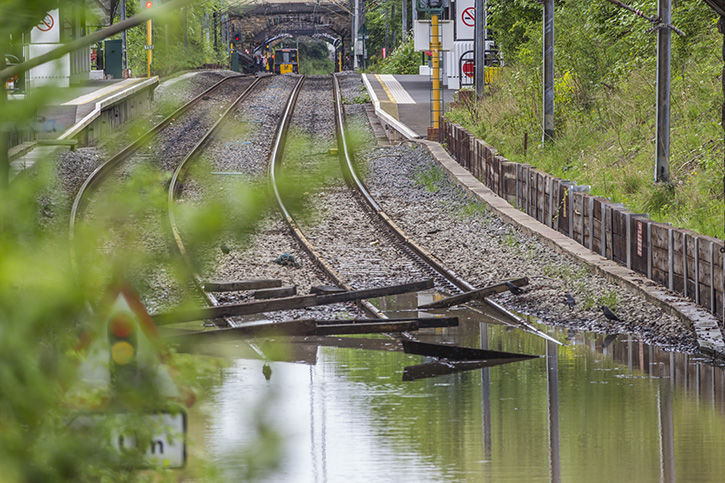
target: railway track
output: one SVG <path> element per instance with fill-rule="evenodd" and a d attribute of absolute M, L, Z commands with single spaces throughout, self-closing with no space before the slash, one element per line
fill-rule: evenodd
<path fill-rule="evenodd" d="M 80 226 L 93 220 L 108 225 L 107 230 L 99 230 L 99 235 L 116 232 L 117 224 L 137 223 L 140 227 L 138 237 L 147 240 L 151 250 L 165 250 L 165 243 L 158 239 L 164 231 L 163 222 L 156 220 L 131 220 L 123 213 L 124 207 L 110 206 L 112 213 L 103 213 L 103 197 L 112 198 L 108 195 L 119 189 L 127 189 L 125 181 L 132 176 L 133 171 L 147 165 L 158 172 L 171 171 L 183 156 L 197 145 L 217 119 L 216 111 L 237 103 L 251 91 L 260 80 L 242 76 L 234 76 L 223 79 L 202 92 L 151 128 L 144 134 L 97 167 L 83 182 L 74 199 L 71 210 L 69 228 L 72 264 L 77 272 L 83 256 L 89 252 L 77 239 Z M 111 235 L 106 238 L 97 240 L 99 249 L 110 252 L 115 244 L 124 244 L 123 238 L 113 241 Z M 101 221 L 106 216 L 108 220 Z"/>
<path fill-rule="evenodd" d="M 434 277 L 438 290 L 450 293 L 472 290 L 473 286 L 449 270 L 406 236 L 378 206 L 364 187 L 355 171 L 346 140 L 344 114 L 339 86 L 335 77 L 308 79 L 301 77 L 293 89 L 281 114 L 269 157 L 269 178 L 283 217 L 297 240 L 312 261 L 336 287 L 349 291 L 394 284 L 402 284 Z M 294 218 L 285 201 L 285 194 L 276 183 L 284 167 L 291 166 L 295 174 L 320 171 L 328 154 L 336 151 L 339 155 L 343 176 L 337 176 L 337 183 L 328 184 L 319 189 L 310 197 L 316 206 L 322 206 L 319 223 L 304 222 L 302 228 Z M 193 268 L 196 262 L 190 257 L 175 219 L 174 210 L 181 174 L 186 168 L 188 161 L 199 155 L 195 149 L 178 166 L 168 190 L 169 216 L 177 245 L 188 266 Z M 194 271 L 195 284 L 211 306 L 220 305 L 220 300 L 212 293 L 203 291 L 205 277 Z M 363 312 L 375 318 L 386 318 L 383 313 L 366 300 L 358 304 Z M 234 173 L 249 176 L 258 168 L 246 165 L 247 172 Z M 228 318 L 219 325 L 234 326 L 240 324 Z M 499 312 L 514 320 L 518 318 L 501 307 Z M 331 91 L 334 103 L 326 102 L 325 98 Z"/>

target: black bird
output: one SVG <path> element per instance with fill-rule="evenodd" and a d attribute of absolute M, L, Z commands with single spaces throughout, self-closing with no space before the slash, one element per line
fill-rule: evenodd
<path fill-rule="evenodd" d="M 572 309 L 573 309 L 576 303 L 576 302 L 573 296 L 567 293 L 565 296 L 566 297 L 565 302 L 571 310 Z"/>
<path fill-rule="evenodd" d="M 506 281 L 505 284 L 506 286 L 512 294 L 516 295 L 520 295 L 524 293 L 524 290 L 523 290 L 509 281 Z"/>
<path fill-rule="evenodd" d="M 604 305 L 601 308 L 605 317 L 609 320 L 612 321 L 621 321 L 609 308 Z"/>
<path fill-rule="evenodd" d="M 267 362 L 263 366 L 262 371 L 265 378 L 268 382 L 271 378 L 272 371 L 271 367 Z"/>

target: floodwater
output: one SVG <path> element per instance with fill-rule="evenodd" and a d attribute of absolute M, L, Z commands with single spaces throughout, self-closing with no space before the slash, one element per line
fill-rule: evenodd
<path fill-rule="evenodd" d="M 462 316 L 462 327 L 447 329 L 428 329 L 426 340 L 543 356 L 536 359 L 412 381 L 402 381 L 403 368 L 427 362 L 425 358 L 397 352 L 295 344 L 290 357 L 307 363 L 271 362 L 271 380 L 264 379 L 262 360 L 232 358 L 201 405 L 204 447 L 222 469 L 228 481 L 240 481 L 249 461 L 262 462 L 269 456 L 279 464 L 275 470 L 254 476 L 255 481 L 282 482 L 556 482 L 673 481 L 720 482 L 725 480 L 725 391 L 723 371 L 691 356 L 660 351 L 631 338 L 559 331 L 538 326 L 564 344 L 558 345 L 528 333 Z M 416 316 L 409 309 L 396 316 Z M 380 302 L 389 310 L 391 299 Z M 415 307 L 414 299 L 401 305 Z"/>

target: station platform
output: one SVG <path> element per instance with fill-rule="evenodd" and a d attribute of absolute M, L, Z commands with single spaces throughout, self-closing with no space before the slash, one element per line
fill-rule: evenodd
<path fill-rule="evenodd" d="M 380 116 L 381 112 L 388 122 L 394 121 L 400 124 L 409 131 L 408 136 L 416 138 L 427 137 L 428 127 L 432 126 L 431 109 L 431 78 L 427 75 L 401 75 L 363 74 L 363 81 L 373 104 Z M 454 99 L 454 91 L 442 87 L 443 111 L 447 111 L 450 104 Z"/>
<path fill-rule="evenodd" d="M 52 103 L 39 110 L 33 127 L 37 135 L 37 141 L 26 142 L 10 149 L 11 169 L 11 180 L 19 172 L 31 166 L 38 160 L 48 159 L 64 149 L 72 148 L 76 145 L 84 145 L 95 139 L 136 113 L 142 111 L 150 99 L 151 93 L 159 83 L 158 77 L 100 80 L 89 81 L 86 85 L 54 89 Z M 24 96 L 9 96 L 11 102 L 23 102 Z"/>

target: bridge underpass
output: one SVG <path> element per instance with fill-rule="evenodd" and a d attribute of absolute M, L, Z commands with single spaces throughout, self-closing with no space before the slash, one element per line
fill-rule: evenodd
<path fill-rule="evenodd" d="M 272 47 L 285 39 L 305 37 L 324 41 L 333 46 L 337 52 L 349 50 L 351 39 L 351 13 L 345 3 L 322 2 L 318 3 L 276 2 L 230 10 L 230 20 L 233 30 L 241 34 L 242 41 L 238 48 L 241 52 L 247 52 L 252 55 L 263 52 L 267 47 Z"/>

